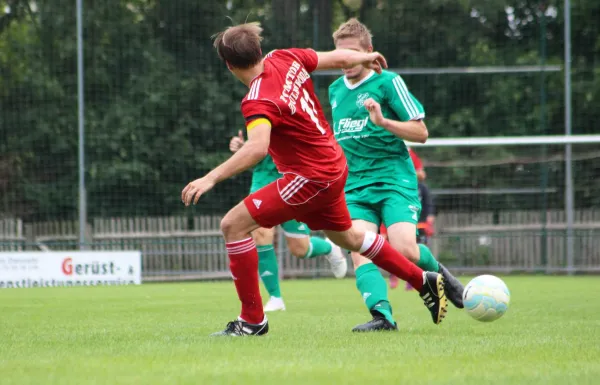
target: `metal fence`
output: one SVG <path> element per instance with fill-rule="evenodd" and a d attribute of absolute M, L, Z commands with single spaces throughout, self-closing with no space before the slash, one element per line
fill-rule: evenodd
<path fill-rule="evenodd" d="M 441 261 L 461 272 L 565 272 L 567 268 L 565 253 L 566 216 L 564 210 L 549 210 L 543 223 L 540 211 L 503 211 L 498 217 L 495 212 L 459 213 L 441 213 L 437 219 L 437 235 L 432 238 L 431 248 Z M 224 278 L 229 277 L 227 256 L 219 227 L 221 217 L 207 216 L 190 218 L 184 217 L 141 217 L 98 219 L 88 226 L 87 237 L 91 240 L 89 250 L 141 250 L 144 280 L 182 280 Z M 1 220 L 0 225 L 0 251 L 57 250 L 72 250 L 78 248 L 77 221 L 26 224 L 19 220 Z M 575 213 L 574 238 L 577 257 L 574 264 L 576 270 L 582 272 L 600 272 L 600 209 L 579 211 Z M 323 260 L 303 260 L 293 257 L 286 249 L 281 231 L 275 243 L 285 277 L 303 277 L 329 276 L 328 264 Z"/>
<path fill-rule="evenodd" d="M 599 58 L 595 49 L 600 30 L 596 19 L 600 6 L 595 0 L 569 1 L 451 1 L 338 0 L 190 1 L 151 2 L 146 0 L 108 1 L 59 0 L 52 2 L 0 0 L 0 219 L 0 246 L 5 250 L 37 249 L 46 250 L 88 248 L 100 250 L 140 248 L 144 254 L 144 273 L 148 279 L 213 277 L 226 274 L 225 254 L 218 230 L 218 219 L 247 193 L 251 174 L 247 172 L 220 185 L 191 210 L 179 203 L 179 192 L 188 181 L 199 176 L 228 156 L 227 143 L 243 124 L 238 105 L 245 92 L 217 59 L 209 37 L 233 21 L 260 20 L 265 29 L 265 50 L 289 46 L 333 49 L 331 34 L 348 17 L 358 17 L 372 29 L 375 48 L 383 52 L 425 107 L 431 138 L 595 133 L 600 114 L 600 74 L 595 70 Z M 463 150 L 423 149 L 430 187 L 437 193 L 438 232 L 434 240 L 434 250 L 441 259 L 466 270 L 479 267 L 531 271 L 552 271 L 565 268 L 565 238 L 573 230 L 576 269 L 589 272 L 600 267 L 597 254 L 599 192 L 598 144 L 539 146 L 526 149 L 473 147 Z M 328 268 L 320 261 L 297 261 L 289 256 L 280 238 L 278 248 L 284 272 L 292 276 L 325 274 Z M 333 72 L 313 77 L 327 113 L 327 86 L 337 75 Z M 573 178 L 573 199 L 565 212 L 565 179 Z M 564 168 L 566 156 L 574 161 Z"/>

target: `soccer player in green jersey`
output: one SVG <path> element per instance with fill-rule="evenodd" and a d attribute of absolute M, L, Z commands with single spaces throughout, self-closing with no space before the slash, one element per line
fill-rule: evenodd
<path fill-rule="evenodd" d="M 333 244 L 330 240 L 310 235 L 311 231 L 306 224 L 292 220 L 281 225 L 285 235 L 288 247 L 292 255 L 304 259 L 310 259 L 323 255 L 329 262 L 333 273 L 336 278 L 343 278 L 347 271 L 347 262 L 339 246 Z M 285 310 L 285 305 L 281 294 L 278 264 L 273 245 L 274 229 L 259 228 L 251 233 L 257 246 L 259 261 L 259 274 L 270 297 L 263 310 L 266 312 L 273 311 Z M 254 192 L 274 181 L 281 177 L 271 157 L 268 155 L 254 167 L 253 172 L 250 193 Z M 230 142 L 230 150 L 235 153 L 244 143 L 243 132 L 239 131 L 238 136 L 232 138 Z"/>
<path fill-rule="evenodd" d="M 349 174 L 345 189 L 347 203 L 354 225 L 368 231 L 377 232 L 382 222 L 387 228 L 389 241 L 394 248 L 422 269 L 441 273 L 444 277 L 447 297 L 458 309 L 463 307 L 462 299 L 463 285 L 436 260 L 427 246 L 416 243 L 417 224 L 421 207 L 418 195 L 418 185 L 416 173 L 404 141 L 425 142 L 429 134 L 423 120 L 425 115 L 422 105 L 407 89 L 401 77 L 394 73 L 385 71 L 380 75 L 363 67 L 344 68 L 344 75 L 329 86 L 329 99 L 332 110 L 334 135 L 344 150 L 348 162 Z M 356 327 L 352 331 L 398 330 L 388 298 L 386 282 L 377 267 L 368 259 L 357 253 L 351 253 L 356 274 L 356 285 L 374 319 Z M 367 27 L 355 19 L 349 19 L 333 35 L 335 47 L 365 52 L 373 51 L 372 36 Z"/>

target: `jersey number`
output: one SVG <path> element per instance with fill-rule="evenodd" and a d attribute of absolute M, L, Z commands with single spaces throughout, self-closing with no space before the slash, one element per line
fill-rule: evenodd
<path fill-rule="evenodd" d="M 307 113 L 315 124 L 319 131 L 325 136 L 326 132 L 321 126 L 318 119 L 316 109 L 314 103 L 310 97 L 309 93 L 303 88 L 303 96 L 300 100 L 301 106 L 303 111 Z"/>

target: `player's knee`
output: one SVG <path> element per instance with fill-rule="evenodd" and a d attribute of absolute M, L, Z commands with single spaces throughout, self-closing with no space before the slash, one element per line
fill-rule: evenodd
<path fill-rule="evenodd" d="M 237 222 L 233 216 L 234 215 L 232 215 L 228 213 L 221 221 L 220 226 L 220 228 L 222 232 L 226 239 L 227 239 L 236 232 Z"/>
<path fill-rule="evenodd" d="M 225 235 L 227 235 L 230 231 L 232 226 L 232 222 L 227 214 L 221 221 L 220 226 L 221 232 Z"/>
<path fill-rule="evenodd" d="M 294 256 L 298 258 L 303 258 L 307 253 L 309 246 L 309 237 L 303 238 L 288 238 L 287 242 L 290 253 Z"/>

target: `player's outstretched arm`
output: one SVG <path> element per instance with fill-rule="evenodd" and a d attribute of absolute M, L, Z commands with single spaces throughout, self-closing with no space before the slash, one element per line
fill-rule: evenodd
<path fill-rule="evenodd" d="M 248 130 L 248 140 L 225 162 L 206 175 L 211 178 L 217 183 L 227 179 L 244 171 L 254 166 L 267 156 L 270 140 L 271 126 L 266 119 L 264 123 L 260 123 Z"/>
<path fill-rule="evenodd" d="M 183 189 L 181 197 L 183 203 L 187 206 L 191 204 L 196 204 L 201 196 L 208 191 L 218 183 L 242 172 L 254 166 L 267 156 L 270 141 L 271 125 L 267 122 L 258 124 L 248 131 L 248 140 L 230 158 L 203 177 L 191 182 Z"/>
<path fill-rule="evenodd" d="M 317 70 L 340 69 L 353 67 L 357 65 L 361 65 L 374 70 L 378 73 L 381 73 L 382 69 L 387 68 L 387 63 L 385 57 L 378 52 L 362 52 L 346 49 L 336 49 L 336 50 L 325 52 L 317 52 L 318 62 L 316 69 Z"/>

